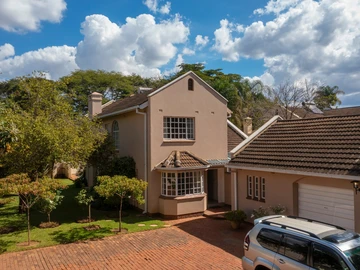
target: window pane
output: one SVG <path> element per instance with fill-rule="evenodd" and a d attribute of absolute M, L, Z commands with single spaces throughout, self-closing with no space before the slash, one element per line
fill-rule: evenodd
<path fill-rule="evenodd" d="M 258 235 L 257 240 L 261 246 L 272 251 L 277 252 L 280 245 L 282 235 L 281 233 L 269 230 L 264 229 L 260 231 L 260 232 Z"/>
<path fill-rule="evenodd" d="M 194 139 L 194 119 L 192 118 L 164 117 L 163 130 L 163 138 L 168 139 Z"/>
<path fill-rule="evenodd" d="M 287 257 L 304 264 L 307 264 L 307 259 L 309 243 L 308 241 L 291 236 L 287 235 L 286 235 L 285 239 L 281 248 L 279 252 L 281 254 Z"/>
<path fill-rule="evenodd" d="M 315 269 L 326 270 L 336 270 L 349 269 L 346 265 L 344 261 L 333 251 L 323 246 L 316 244 L 314 244 L 313 249 L 313 266 Z"/>

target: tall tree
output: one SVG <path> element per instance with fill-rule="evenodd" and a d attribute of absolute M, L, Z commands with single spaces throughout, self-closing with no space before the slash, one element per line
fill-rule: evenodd
<path fill-rule="evenodd" d="M 314 101 L 318 108 L 322 110 L 325 109 L 330 109 L 332 106 L 341 105 L 341 101 L 338 96 L 339 95 L 345 94 L 346 93 L 337 86 L 332 87 L 328 85 L 326 86 L 320 86 L 316 92 L 316 97 L 315 95 Z"/>
<path fill-rule="evenodd" d="M 37 78 L 23 77 L 19 79 L 19 90 L 11 94 L 5 101 L 6 109 L 0 113 L 0 119 L 6 123 L 11 123 L 17 131 L 16 136 L 16 141 L 11 142 L 11 151 L 1 156 L 1 162 L 8 171 L 8 173 L 27 173 L 33 181 L 52 171 L 54 164 L 58 162 L 65 162 L 76 166 L 84 163 L 90 155 L 105 138 L 105 131 L 102 130 L 100 123 L 95 122 L 82 115 L 74 113 L 72 107 L 59 90 L 59 82 L 50 81 L 43 78 Z"/>

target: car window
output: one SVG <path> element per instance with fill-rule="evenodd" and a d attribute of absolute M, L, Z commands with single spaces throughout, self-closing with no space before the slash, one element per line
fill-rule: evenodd
<path fill-rule="evenodd" d="M 289 235 L 285 235 L 283 242 L 280 248 L 279 253 L 280 254 L 296 261 L 305 264 L 307 264 L 308 253 L 310 244 L 310 242 L 304 239 L 302 239 Z"/>
<path fill-rule="evenodd" d="M 349 269 L 346 265 L 346 264 L 336 252 L 324 246 L 314 243 L 313 246 L 312 256 L 313 260 L 313 268 L 321 270 L 344 270 Z"/>
<path fill-rule="evenodd" d="M 277 252 L 279 246 L 281 241 L 282 233 L 270 230 L 264 229 L 262 229 L 259 233 L 257 237 L 257 240 L 261 246 L 272 251 Z"/>
<path fill-rule="evenodd" d="M 360 269 L 360 246 L 346 251 L 344 252 L 346 256 L 347 256 L 355 267 L 356 269 Z"/>

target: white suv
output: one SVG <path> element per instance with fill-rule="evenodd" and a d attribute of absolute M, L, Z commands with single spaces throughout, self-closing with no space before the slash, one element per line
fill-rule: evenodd
<path fill-rule="evenodd" d="M 359 234 L 347 231 L 343 228 L 333 225 L 317 221 L 291 216 L 267 216 L 254 221 L 255 227 L 245 236 L 244 247 L 243 268 L 246 270 L 266 270 L 275 269 L 279 270 L 296 269 L 309 269 L 332 270 L 344 269 L 351 270 L 360 270 L 360 238 Z"/>

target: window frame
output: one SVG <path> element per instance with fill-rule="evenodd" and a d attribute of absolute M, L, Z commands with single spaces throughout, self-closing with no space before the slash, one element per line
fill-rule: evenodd
<path fill-rule="evenodd" d="M 266 179 L 263 177 L 259 178 L 261 179 L 260 182 L 260 199 L 261 201 L 265 201 L 266 195 Z"/>
<path fill-rule="evenodd" d="M 183 171 L 179 172 L 169 171 L 162 171 L 161 174 L 161 195 L 168 197 L 177 197 L 199 195 L 204 194 L 204 175 L 202 171 Z M 172 185 L 176 187 L 169 189 L 168 187 Z M 169 186 L 168 182 L 169 179 L 171 179 L 171 184 Z"/>
<path fill-rule="evenodd" d="M 190 91 L 194 91 L 194 80 L 191 78 L 189 78 L 188 81 L 188 90 Z"/>
<path fill-rule="evenodd" d="M 252 199 L 253 197 L 253 176 L 248 175 L 247 178 L 247 197 L 248 199 Z"/>
<path fill-rule="evenodd" d="M 115 150 L 119 150 L 120 146 L 119 135 L 119 126 L 118 121 L 114 120 L 112 123 L 111 130 L 111 135 L 113 139 L 114 142 Z M 114 129 L 115 125 L 117 128 L 117 130 Z"/>
<path fill-rule="evenodd" d="M 163 119 L 163 140 L 166 141 L 177 141 L 181 140 L 186 141 L 194 141 L 195 139 L 195 118 L 193 117 L 182 117 L 164 116 Z"/>
<path fill-rule="evenodd" d="M 259 178 L 258 176 L 254 176 L 254 180 L 253 197 L 254 200 L 259 200 L 260 191 L 259 186 Z"/>

